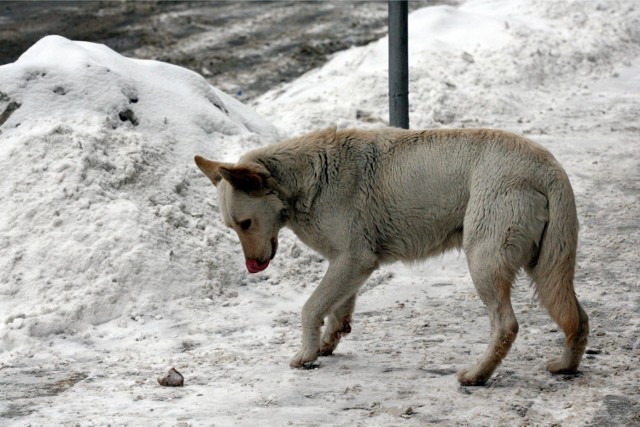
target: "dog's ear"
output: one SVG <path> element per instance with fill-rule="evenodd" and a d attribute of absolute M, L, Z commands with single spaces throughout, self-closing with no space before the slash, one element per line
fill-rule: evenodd
<path fill-rule="evenodd" d="M 224 165 L 219 167 L 219 172 L 225 180 L 227 180 L 234 187 L 251 195 L 256 196 L 262 195 L 266 192 L 270 175 L 269 171 L 263 165 L 253 162 L 236 165 Z"/>
<path fill-rule="evenodd" d="M 209 160 L 204 158 L 200 156 L 195 156 L 194 160 L 199 169 L 208 177 L 216 187 L 223 178 L 220 172 L 220 168 L 224 166 L 232 166 L 231 164 L 218 162 Z"/>

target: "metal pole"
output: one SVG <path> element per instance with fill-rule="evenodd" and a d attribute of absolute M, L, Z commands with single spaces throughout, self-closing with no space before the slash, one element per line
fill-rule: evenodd
<path fill-rule="evenodd" d="M 408 86 L 408 1 L 404 0 L 388 0 L 389 54 L 389 121 L 391 126 L 409 129 Z"/>

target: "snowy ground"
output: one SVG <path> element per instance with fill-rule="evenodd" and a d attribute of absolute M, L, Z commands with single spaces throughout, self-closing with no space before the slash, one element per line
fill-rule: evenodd
<path fill-rule="evenodd" d="M 591 338 L 579 376 L 552 376 L 543 369 L 547 357 L 558 354 L 563 340 L 555 325 L 535 300 L 524 276 L 514 290 L 514 307 L 522 328 L 507 359 L 485 387 L 459 387 L 453 373 L 484 351 L 489 321 L 467 273 L 463 254 L 454 253 L 411 267 L 395 265 L 378 270 L 366 284 L 358 302 L 352 331 L 332 357 L 322 358 L 320 370 L 300 371 L 287 368 L 300 340 L 299 310 L 326 268 L 326 263 L 285 232 L 278 255 L 265 273 L 247 275 L 237 240 L 220 222 L 214 189 L 192 164 L 193 154 L 231 161 L 245 150 L 283 137 L 336 123 L 341 127 L 381 126 L 387 116 L 385 40 L 336 54 L 328 64 L 255 100 L 252 111 L 208 84 L 199 75 L 167 64 L 126 59 L 100 46 L 51 37 L 40 41 L 15 63 L 0 67 L 0 201 L 0 424 L 17 425 L 434 425 L 635 425 L 640 423 L 640 228 L 637 222 L 640 210 L 640 8 L 631 0 L 557 2 L 538 0 L 470 0 L 458 8 L 440 6 L 416 11 L 411 17 L 411 127 L 491 126 L 523 133 L 547 146 L 566 167 L 575 189 L 582 229 L 575 288 L 591 318 Z M 173 366 L 185 375 L 185 388 L 163 388 L 155 380 Z"/>

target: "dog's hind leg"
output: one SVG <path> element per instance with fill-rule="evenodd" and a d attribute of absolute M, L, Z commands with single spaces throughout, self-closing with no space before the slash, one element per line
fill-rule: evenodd
<path fill-rule="evenodd" d="M 554 374 L 570 374 L 576 372 L 586 348 L 589 331 L 589 323 L 588 316 L 576 298 L 573 286 L 573 265 L 570 263 L 564 266 L 557 266 L 543 276 L 537 270 L 532 274 L 538 295 L 542 303 L 547 309 L 550 315 L 562 329 L 566 337 L 566 345 L 560 358 L 550 360 L 547 365 L 548 371 Z"/>
<path fill-rule="evenodd" d="M 469 260 L 472 279 L 480 297 L 487 307 L 491 326 L 491 336 L 489 345 L 478 363 L 458 372 L 458 380 L 463 385 L 480 385 L 486 382 L 508 352 L 516 338 L 519 327 L 510 300 L 511 285 L 514 275 L 492 266 L 490 260 L 477 253 Z"/>
<path fill-rule="evenodd" d="M 302 346 L 300 350 L 290 361 L 290 366 L 296 368 L 304 367 L 317 359 L 320 349 L 320 331 L 324 318 L 337 309 L 352 297 L 375 269 L 378 265 L 377 259 L 372 255 L 360 253 L 356 255 L 349 253 L 331 260 L 327 272 L 318 286 L 304 305 L 302 312 Z M 342 306 L 347 310 L 353 310 L 348 306 Z"/>
<path fill-rule="evenodd" d="M 477 193 L 469 202 L 464 224 L 464 247 L 472 279 L 480 297 L 487 307 L 491 325 L 491 338 L 485 353 L 477 364 L 458 373 L 458 381 L 464 385 L 479 385 L 485 383 L 508 352 L 517 335 L 519 327 L 510 300 L 511 287 L 517 272 L 525 263 L 530 261 L 532 251 L 542 235 L 548 215 L 546 198 L 536 191 L 524 189 L 490 194 Z"/>
<path fill-rule="evenodd" d="M 577 299 L 573 285 L 578 233 L 578 226 L 575 208 L 570 189 L 566 188 L 562 191 L 550 194 L 549 202 L 550 210 L 548 225 L 539 245 L 540 249 L 537 258 L 526 269 L 535 284 L 536 294 L 551 316 L 562 329 L 566 337 L 566 345 L 560 358 L 549 361 L 547 368 L 551 373 L 558 374 L 575 373 L 586 349 L 589 330 L 588 316 Z"/>
<path fill-rule="evenodd" d="M 321 341 L 319 353 L 320 356 L 325 356 L 333 354 L 342 337 L 351 332 L 351 322 L 356 300 L 356 295 L 353 295 L 337 306 L 329 316 L 327 316 L 325 328 Z"/>
<path fill-rule="evenodd" d="M 589 332 L 589 327 L 588 316 L 576 298 L 575 304 L 567 303 L 567 307 L 556 307 L 563 304 L 553 303 L 546 305 L 550 313 L 564 331 L 567 337 L 567 341 L 562 356 L 557 359 L 553 359 L 548 362 L 547 367 L 548 371 L 554 374 L 571 374 L 576 372 L 587 345 L 587 339 Z M 575 320 L 568 317 L 577 317 L 578 325 L 576 329 L 574 326 Z"/>

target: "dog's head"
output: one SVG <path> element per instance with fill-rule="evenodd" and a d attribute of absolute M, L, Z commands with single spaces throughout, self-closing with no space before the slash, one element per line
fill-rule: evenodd
<path fill-rule="evenodd" d="M 206 175 L 217 188 L 221 213 L 224 221 L 227 226 L 234 229 L 239 237 L 246 261 L 247 270 L 252 274 L 266 269 L 270 261 L 275 255 L 278 244 L 278 232 L 285 224 L 284 205 L 277 195 L 275 181 L 269 172 L 263 165 L 253 162 L 241 163 L 236 165 L 208 160 L 196 155 L 195 161 L 200 170 Z"/>

